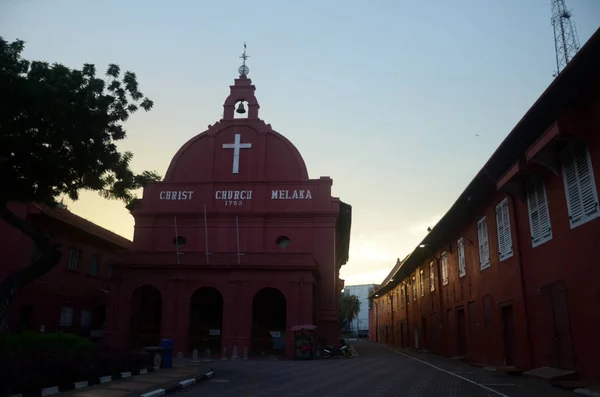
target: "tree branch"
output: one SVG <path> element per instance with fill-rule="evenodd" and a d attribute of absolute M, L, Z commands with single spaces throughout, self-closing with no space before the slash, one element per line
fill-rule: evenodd
<path fill-rule="evenodd" d="M 21 231 L 34 241 L 40 253 L 40 257 L 32 262 L 30 266 L 20 269 L 9 274 L 0 285 L 0 334 L 7 334 L 9 331 L 10 307 L 12 301 L 19 290 L 22 286 L 35 280 L 43 276 L 54 268 L 60 261 L 62 254 L 59 249 L 60 244 L 50 244 L 48 237 L 27 222 L 16 215 L 6 207 L 6 203 L 0 203 L 0 218 L 4 219 L 12 226 Z"/>

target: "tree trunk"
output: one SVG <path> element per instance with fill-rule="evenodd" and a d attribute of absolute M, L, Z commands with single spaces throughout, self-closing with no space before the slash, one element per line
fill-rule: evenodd
<path fill-rule="evenodd" d="M 59 250 L 60 244 L 51 244 L 48 237 L 24 220 L 18 217 L 7 208 L 6 203 L 0 203 L 0 217 L 12 226 L 18 229 L 33 240 L 38 248 L 40 254 L 39 258 L 33 261 L 30 266 L 18 270 L 8 275 L 0 286 L 0 335 L 4 335 L 9 333 L 10 308 L 12 301 L 19 290 L 25 285 L 43 276 L 55 267 L 60 260 L 62 254 Z"/>

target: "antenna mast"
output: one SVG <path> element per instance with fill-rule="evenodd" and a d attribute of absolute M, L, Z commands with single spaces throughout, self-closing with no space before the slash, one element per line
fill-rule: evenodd
<path fill-rule="evenodd" d="M 576 31 L 571 12 L 566 7 L 565 0 L 552 0 L 552 17 L 551 19 L 554 32 L 554 37 L 557 68 L 553 76 L 557 76 L 573 57 L 580 48 L 578 36 Z"/>

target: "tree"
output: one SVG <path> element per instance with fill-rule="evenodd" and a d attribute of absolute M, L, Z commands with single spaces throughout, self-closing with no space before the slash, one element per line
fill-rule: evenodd
<path fill-rule="evenodd" d="M 3 98 L 0 103 L 0 218 L 32 239 L 41 255 L 27 267 L 8 275 L 0 286 L 0 333 L 7 334 L 10 304 L 19 289 L 50 271 L 59 262 L 61 255 L 58 244 L 53 244 L 47 236 L 9 210 L 7 202 L 36 203 L 55 206 L 58 198 L 65 195 L 76 201 L 81 190 L 95 191 L 107 198 L 123 200 L 130 209 L 136 204 L 136 191 L 150 181 L 160 180 L 160 176 L 154 172 L 145 171 L 138 175 L 130 169 L 132 152 L 119 152 L 116 143 L 127 136 L 122 124 L 140 108 L 148 112 L 154 104 L 139 91 L 136 75 L 129 71 L 122 74 L 118 65 L 109 64 L 106 74 L 106 81 L 96 76 L 96 67 L 91 64 L 84 64 L 81 70 L 67 68 L 61 64 L 36 61 L 31 62 L 22 58 L 25 43 L 20 40 L 9 42 L 0 37 L 0 90 Z"/>
<path fill-rule="evenodd" d="M 359 299 L 356 295 L 342 294 L 340 300 L 340 327 L 343 328 L 349 323 L 357 316 L 360 311 L 361 303 Z"/>

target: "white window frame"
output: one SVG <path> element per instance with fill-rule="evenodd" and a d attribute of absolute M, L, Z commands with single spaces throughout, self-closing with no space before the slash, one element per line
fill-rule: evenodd
<path fill-rule="evenodd" d="M 63 306 L 61 307 L 59 325 L 68 327 L 72 326 L 73 316 L 73 308 L 71 307 Z"/>
<path fill-rule="evenodd" d="M 485 215 L 477 222 L 478 242 L 478 250 L 479 254 L 480 270 L 488 269 L 491 265 L 490 257 L 489 240 L 489 235 L 487 227 L 487 219 Z M 484 227 L 485 225 L 485 231 L 483 227 Z"/>
<path fill-rule="evenodd" d="M 81 310 L 80 326 L 86 328 L 90 328 L 91 326 L 91 311 L 87 310 Z"/>
<path fill-rule="evenodd" d="M 412 275 L 412 283 L 413 301 L 416 302 L 417 300 L 418 291 L 417 290 L 416 273 Z"/>
<path fill-rule="evenodd" d="M 496 222 L 498 245 L 498 253 L 500 262 L 511 258 L 514 254 L 511 225 L 508 197 L 506 197 L 495 207 L 496 217 Z"/>
<path fill-rule="evenodd" d="M 570 227 L 573 229 L 586 223 L 600 216 L 600 209 L 591 159 L 587 145 L 579 144 L 566 149 L 562 154 L 562 170 Z M 584 203 L 581 193 L 583 187 L 589 195 L 588 200 L 595 209 L 590 209 L 588 213 L 585 212 Z M 578 150 L 582 150 L 585 159 L 579 158 L 579 163 L 576 156 Z M 581 176 L 583 165 L 587 166 L 588 176 Z M 577 219 L 573 220 L 574 212 L 578 209 L 581 214 Z M 570 179 L 574 176 L 575 180 Z M 573 168 L 569 169 L 571 165 Z"/>
<path fill-rule="evenodd" d="M 536 177 L 531 177 L 527 183 L 527 200 L 530 228 L 530 232 L 532 247 L 536 247 L 548 241 L 553 240 L 552 229 L 545 184 L 542 178 Z"/>
<path fill-rule="evenodd" d="M 434 261 L 431 261 L 429 265 L 429 269 L 430 273 L 429 272 L 430 284 L 430 292 L 432 292 L 432 294 L 435 290 L 435 276 Z"/>
<path fill-rule="evenodd" d="M 420 269 L 419 273 L 419 277 L 421 297 L 423 297 L 425 296 L 424 275 L 424 270 L 422 269 Z"/>
<path fill-rule="evenodd" d="M 448 285 L 449 283 L 448 268 L 448 257 L 447 252 L 443 252 L 441 255 L 441 263 L 442 281 L 442 285 Z"/>
<path fill-rule="evenodd" d="M 458 272 L 459 278 L 466 276 L 466 262 L 464 244 L 464 238 L 461 237 L 457 242 L 457 254 L 458 268 Z"/>
<path fill-rule="evenodd" d="M 70 247 L 69 255 L 68 268 L 72 270 L 77 270 L 80 262 L 81 256 L 81 250 L 78 249 L 74 247 L 72 247 L 71 249 Z"/>

